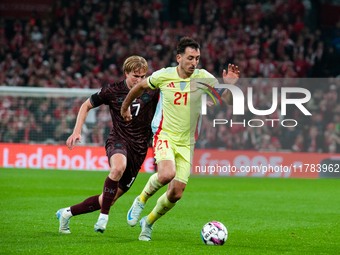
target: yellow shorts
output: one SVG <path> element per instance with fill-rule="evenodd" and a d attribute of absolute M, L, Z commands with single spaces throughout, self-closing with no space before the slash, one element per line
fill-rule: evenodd
<path fill-rule="evenodd" d="M 183 146 L 175 145 L 167 136 L 159 134 L 153 141 L 154 155 L 157 164 L 163 160 L 171 160 L 175 162 L 176 170 L 176 175 L 174 179 L 181 182 L 187 184 L 188 180 L 189 180 L 190 172 L 192 164 L 193 151 L 190 146 Z"/>

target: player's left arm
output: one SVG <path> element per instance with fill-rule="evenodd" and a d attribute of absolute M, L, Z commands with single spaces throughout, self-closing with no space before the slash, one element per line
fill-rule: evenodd
<path fill-rule="evenodd" d="M 223 70 L 223 79 L 225 84 L 228 84 L 235 85 L 240 75 L 240 71 L 238 70 L 238 66 L 237 66 L 230 64 L 228 66 L 228 72 L 225 71 L 227 70 Z M 226 89 L 222 94 L 221 99 L 228 104 L 231 105 L 233 104 L 233 99 L 232 94 L 230 90 Z"/>
<path fill-rule="evenodd" d="M 121 115 L 124 119 L 126 121 L 130 121 L 132 118 L 129 108 L 129 107 L 133 101 L 143 93 L 145 89 L 149 89 L 149 85 L 148 84 L 147 79 L 144 79 L 134 87 L 132 88 L 126 97 L 122 104 L 121 111 Z"/>

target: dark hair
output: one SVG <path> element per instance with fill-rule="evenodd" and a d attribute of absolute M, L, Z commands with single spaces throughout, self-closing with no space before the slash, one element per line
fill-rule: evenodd
<path fill-rule="evenodd" d="M 200 45 L 193 39 L 189 37 L 182 37 L 179 42 L 177 46 L 177 54 L 181 54 L 185 53 L 186 48 L 188 47 L 192 48 L 196 50 L 200 49 Z"/>

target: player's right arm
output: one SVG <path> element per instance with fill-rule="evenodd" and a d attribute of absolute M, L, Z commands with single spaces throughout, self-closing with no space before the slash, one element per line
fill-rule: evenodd
<path fill-rule="evenodd" d="M 78 114 L 75 127 L 73 132 L 71 136 L 67 139 L 66 144 L 67 146 L 70 150 L 75 147 L 75 145 L 76 141 L 81 142 L 81 130 L 90 109 L 94 108 L 95 107 L 91 104 L 90 99 L 87 99 L 81 106 L 79 111 Z"/>
<path fill-rule="evenodd" d="M 93 108 L 97 107 L 103 104 L 108 104 L 108 99 L 106 95 L 111 92 L 110 91 L 108 86 L 103 86 L 98 92 L 94 94 L 82 104 L 79 110 L 77 118 L 75 127 L 72 135 L 67 139 L 66 144 L 70 150 L 75 147 L 75 145 L 76 141 L 81 142 L 81 130 L 89 111 Z"/>
<path fill-rule="evenodd" d="M 135 99 L 141 95 L 146 89 L 155 89 L 159 87 L 161 83 L 163 73 L 167 70 L 163 68 L 163 69 L 157 71 L 147 78 L 143 80 L 139 83 L 133 88 L 130 91 L 124 101 L 121 108 L 121 115 L 125 121 L 130 121 L 132 118 L 129 108 L 129 107 L 133 101 Z"/>
<path fill-rule="evenodd" d="M 141 95 L 144 91 L 144 90 L 149 89 L 148 81 L 147 80 L 149 79 L 144 79 L 134 87 L 132 88 L 126 97 L 122 104 L 121 111 L 121 115 L 125 121 L 130 121 L 132 118 L 129 107 L 134 100 Z"/>

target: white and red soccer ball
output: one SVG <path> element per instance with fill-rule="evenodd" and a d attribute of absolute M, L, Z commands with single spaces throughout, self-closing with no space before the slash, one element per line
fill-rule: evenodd
<path fill-rule="evenodd" d="M 226 241 L 228 237 L 228 232 L 226 228 L 222 223 L 215 221 L 211 221 L 203 226 L 201 233 L 201 237 L 203 241 L 206 245 L 223 245 Z"/>

